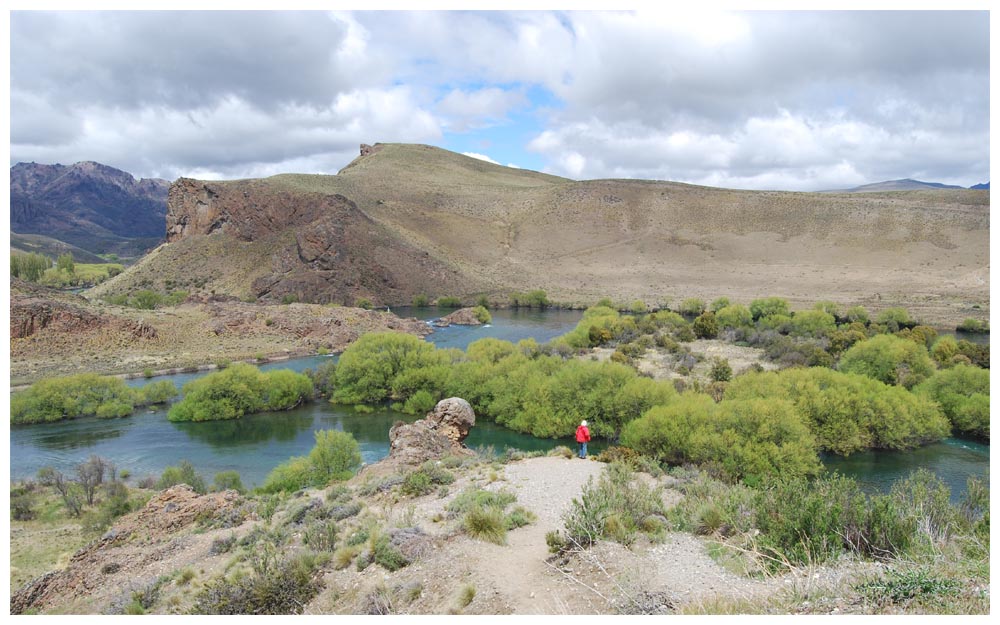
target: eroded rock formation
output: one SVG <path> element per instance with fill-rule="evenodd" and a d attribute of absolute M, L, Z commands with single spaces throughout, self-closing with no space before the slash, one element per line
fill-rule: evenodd
<path fill-rule="evenodd" d="M 442 400 L 422 419 L 410 424 L 398 421 L 389 431 L 390 447 L 389 459 L 403 464 L 418 465 L 428 460 L 448 455 L 470 455 L 474 453 L 464 445 L 464 441 L 475 422 L 475 414 L 470 404 L 464 399 L 455 397 Z"/>

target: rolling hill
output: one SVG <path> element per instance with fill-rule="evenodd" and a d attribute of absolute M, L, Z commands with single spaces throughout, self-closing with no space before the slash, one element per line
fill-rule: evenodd
<path fill-rule="evenodd" d="M 376 143 L 336 175 L 280 175 L 264 179 L 216 182 L 180 179 L 171 187 L 166 218 L 167 243 L 120 276 L 97 288 L 96 294 L 120 293 L 140 288 L 201 290 L 266 301 L 294 298 L 304 301 L 350 303 L 363 296 L 379 304 L 407 304 L 416 294 L 461 296 L 469 301 L 480 294 L 503 300 L 510 291 L 542 288 L 558 301 L 587 303 L 606 296 L 625 302 L 640 299 L 652 304 L 689 297 L 713 298 L 724 294 L 737 302 L 774 294 L 806 305 L 821 299 L 872 306 L 906 305 L 923 318 L 951 319 L 989 308 L 989 192 L 955 189 L 857 193 L 807 193 L 727 190 L 671 182 L 636 180 L 574 180 L 499 166 L 429 146 Z"/>

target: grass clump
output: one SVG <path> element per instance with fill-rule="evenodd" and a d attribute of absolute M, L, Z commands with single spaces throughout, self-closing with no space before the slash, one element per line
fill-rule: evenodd
<path fill-rule="evenodd" d="M 645 520 L 652 516 L 665 518 L 666 512 L 659 492 L 634 479 L 632 472 L 625 464 L 611 463 L 595 484 L 592 478 L 584 488 L 579 499 L 574 499 L 571 508 L 563 517 L 569 542 L 586 547 L 601 539 L 609 539 L 627 545 L 632 544 L 638 534 L 653 526 Z"/>
<path fill-rule="evenodd" d="M 507 531 L 530 523 L 535 520 L 535 515 L 520 505 L 507 513 L 506 508 L 516 501 L 516 495 L 507 491 L 489 491 L 470 486 L 446 506 L 446 510 L 453 515 L 460 516 L 463 529 L 470 537 L 498 544 L 505 544 Z"/>

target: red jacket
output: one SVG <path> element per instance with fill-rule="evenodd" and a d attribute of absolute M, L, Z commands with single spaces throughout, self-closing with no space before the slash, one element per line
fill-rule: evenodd
<path fill-rule="evenodd" d="M 579 443 L 589 442 L 591 438 L 589 430 L 586 426 L 581 425 L 577 427 L 576 434 L 576 441 Z"/>

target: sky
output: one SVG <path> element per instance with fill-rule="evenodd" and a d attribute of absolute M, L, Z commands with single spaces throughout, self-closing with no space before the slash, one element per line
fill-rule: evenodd
<path fill-rule="evenodd" d="M 579 179 L 645 178 L 741 189 L 824 190 L 905 178 L 968 186 L 989 180 L 989 13 L 984 11 L 638 11 L 617 12 L 583 10 L 539 11 L 13 11 L 10 15 L 10 163 L 99 161 L 141 177 L 223 179 L 269 176 L 280 173 L 335 173 L 358 155 L 360 143 L 397 142 L 429 144 L 506 165 Z"/>

